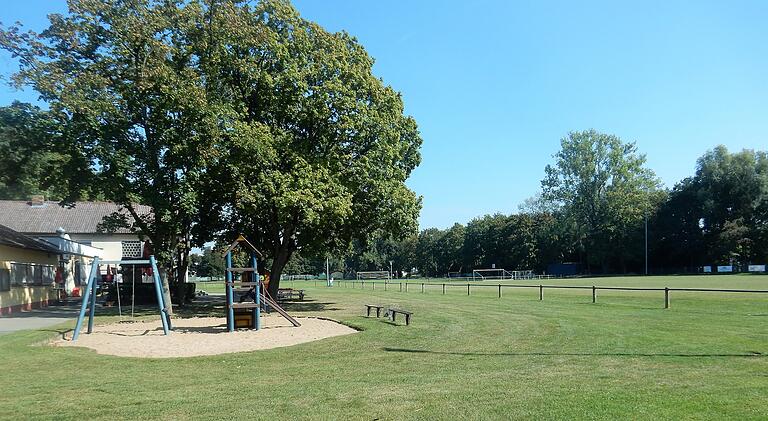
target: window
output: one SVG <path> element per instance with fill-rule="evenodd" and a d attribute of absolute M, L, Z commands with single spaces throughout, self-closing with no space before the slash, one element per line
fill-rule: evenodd
<path fill-rule="evenodd" d="M 142 253 L 141 252 L 141 241 L 121 241 L 122 249 L 122 258 L 130 258 L 141 257 Z"/>
<path fill-rule="evenodd" d="M 30 270 L 31 268 L 31 272 L 32 284 L 34 285 L 38 285 L 38 286 L 43 284 L 43 267 L 39 265 L 31 265 Z"/>
<path fill-rule="evenodd" d="M 20 263 L 12 263 L 9 275 L 10 281 L 10 285 L 15 286 L 31 286 L 35 285 L 40 286 L 52 285 L 55 281 L 55 267 L 51 265 L 30 264 Z"/>
<path fill-rule="evenodd" d="M 56 268 L 51 265 L 47 265 L 42 267 L 42 285 L 51 285 L 55 284 L 55 280 Z"/>
<path fill-rule="evenodd" d="M 10 274 L 13 286 L 23 286 L 28 284 L 31 280 L 29 265 L 20 263 L 11 263 L 11 269 Z"/>
<path fill-rule="evenodd" d="M 10 291 L 10 285 L 11 287 L 10 278 L 10 270 L 6 269 L 0 269 L 0 292 L 5 291 Z"/>

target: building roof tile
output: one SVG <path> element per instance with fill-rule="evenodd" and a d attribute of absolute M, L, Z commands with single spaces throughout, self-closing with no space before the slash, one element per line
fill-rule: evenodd
<path fill-rule="evenodd" d="M 33 202 L 27 201 L 0 200 L 0 223 L 18 232 L 28 234 L 55 234 L 59 228 L 63 228 L 69 234 L 92 234 L 101 232 L 98 228 L 104 218 L 118 212 L 128 215 L 127 210 L 112 202 L 76 202 L 72 208 L 60 206 L 58 202 L 52 201 Z M 143 205 L 136 205 L 137 212 L 142 215 L 151 213 L 151 208 Z M 115 233 L 131 233 L 128 228 L 120 228 Z M 132 222 L 132 218 L 128 216 L 128 220 Z"/>

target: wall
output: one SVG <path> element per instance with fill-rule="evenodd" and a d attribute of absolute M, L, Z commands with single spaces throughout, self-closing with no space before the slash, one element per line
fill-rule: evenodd
<path fill-rule="evenodd" d="M 103 250 L 101 257 L 104 260 L 122 260 L 122 241 L 138 241 L 138 237 L 134 235 L 124 234 L 69 234 L 71 239 L 71 240 L 87 244 Z"/>
<path fill-rule="evenodd" d="M 10 262 L 27 263 L 34 263 L 52 265 L 56 265 L 58 261 L 58 255 L 54 254 L 49 254 L 44 252 L 13 247 L 2 245 L 0 245 L 0 268 L 10 269 Z"/>
<path fill-rule="evenodd" d="M 48 305 L 49 300 L 53 299 L 55 295 L 50 286 L 27 286 L 23 287 L 11 286 L 10 291 L 0 291 L 0 315 L 4 315 L 34 308 L 44 307 Z M 58 256 L 54 254 L 49 254 L 44 252 L 0 245 L 0 268 L 11 270 L 11 263 L 32 263 L 50 265 L 57 265 Z"/>
<path fill-rule="evenodd" d="M 54 300 L 56 297 L 55 291 L 49 286 L 33 286 L 31 287 L 11 287 L 10 291 L 0 292 L 0 316 L 26 311 L 35 308 L 47 307 L 50 301 Z"/>

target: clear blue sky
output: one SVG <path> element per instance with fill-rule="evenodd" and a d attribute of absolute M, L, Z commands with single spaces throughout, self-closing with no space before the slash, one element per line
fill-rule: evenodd
<path fill-rule="evenodd" d="M 403 94 L 407 112 L 416 118 L 424 140 L 423 161 L 407 184 L 424 198 L 421 227 L 445 227 L 489 212 L 515 212 L 522 201 L 538 192 L 544 167 L 559 148 L 559 139 L 569 131 L 593 128 L 636 142 L 667 187 L 693 173 L 696 159 L 719 143 L 732 150 L 768 148 L 768 1 L 581 2 L 561 1 L 405 1 L 301 0 L 294 3 L 303 15 L 332 31 L 345 30 L 358 38 L 376 60 L 375 73 Z M 64 0 L 4 2 L 0 18 L 5 25 L 18 19 L 34 29 L 43 27 L 46 13 L 64 10 Z M 35 96 L 1 87 L 0 105 L 15 99 L 34 100 Z M 0 54 L 0 73 L 7 75 L 14 67 L 7 55 Z"/>

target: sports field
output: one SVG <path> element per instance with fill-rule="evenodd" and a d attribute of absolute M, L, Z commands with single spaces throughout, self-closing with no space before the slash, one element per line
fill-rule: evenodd
<path fill-rule="evenodd" d="M 54 418 L 271 419 L 555 419 L 765 419 L 768 415 L 768 294 L 673 293 L 670 309 L 663 309 L 663 293 L 602 291 L 593 305 L 590 291 L 548 290 L 540 302 L 537 289 L 505 290 L 501 299 L 494 288 L 474 287 L 467 297 L 466 285 L 449 287 L 444 296 L 439 285 L 420 290 L 420 285 L 409 285 L 409 291 L 314 286 L 313 282 L 295 282 L 296 286 L 307 289 L 308 301 L 285 306 L 295 316 L 315 315 L 333 318 L 364 330 L 360 333 L 281 349 L 206 357 L 153 360 L 103 356 L 84 349 L 39 346 L 65 328 L 0 335 L 0 363 L 4 367 L 3 392 L 0 396 L 0 418 Z M 698 277 L 609 278 L 545 282 L 551 284 L 768 289 L 768 276 L 712 276 Z M 363 317 L 363 303 L 396 305 L 415 312 L 411 326 L 396 326 L 381 319 Z"/>

